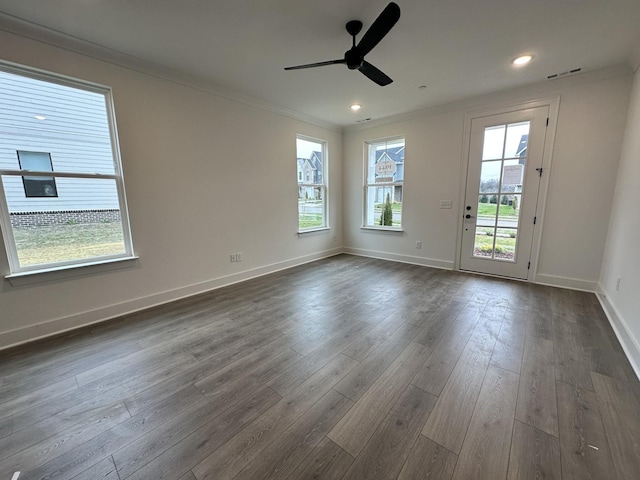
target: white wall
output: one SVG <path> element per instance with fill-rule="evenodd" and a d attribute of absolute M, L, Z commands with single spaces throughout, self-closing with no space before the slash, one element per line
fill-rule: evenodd
<path fill-rule="evenodd" d="M 640 378 L 640 214 L 638 207 L 640 203 L 640 67 L 635 73 L 627 124 L 622 150 L 617 182 L 611 215 L 608 241 L 604 255 L 602 275 L 600 279 L 600 297 L 625 350 Z M 620 278 L 619 289 L 615 288 Z"/>
<path fill-rule="evenodd" d="M 449 268 L 454 265 L 457 243 L 464 113 L 558 94 L 561 99 L 537 281 L 595 290 L 600 274 L 632 80 L 629 68 L 612 68 L 478 98 L 340 132 L 211 93 L 6 32 L 0 31 L 0 59 L 32 66 L 111 86 L 113 90 L 135 249 L 141 260 L 132 267 L 17 287 L 4 280 L 0 288 L 0 347 L 107 318 L 337 252 L 343 244 L 349 251 Z M 405 134 L 407 141 L 405 187 L 404 235 L 361 232 L 362 210 L 363 141 Z M 331 231 L 300 236 L 296 235 L 296 133 L 328 140 Z M 632 187 L 619 188 L 608 250 L 609 264 L 625 265 L 623 289 L 639 285 L 629 261 L 635 237 L 621 226 L 634 214 L 626 200 L 633 195 Z M 626 175 L 637 180 L 638 139 L 626 139 L 623 161 Z M 625 312 L 639 311 L 631 293 L 617 304 Z M 0 276 L 9 273 L 4 251 L 0 248 Z M 243 251 L 243 263 L 229 263 L 229 252 Z M 439 200 L 453 200 L 453 210 L 439 209 Z M 613 253 L 624 243 L 624 260 Z M 610 288 L 610 279 L 602 277 L 603 289 Z M 415 249 L 415 240 L 422 240 L 422 250 Z M 634 109 L 638 111 L 638 95 L 636 86 Z"/>
<path fill-rule="evenodd" d="M 380 125 L 360 126 L 349 129 L 344 136 L 344 222 L 345 248 L 350 252 L 449 268 L 453 268 L 456 257 L 460 190 L 461 182 L 460 176 L 465 113 L 545 97 L 560 95 L 560 107 L 536 282 L 595 291 L 600 274 L 601 261 L 604 249 L 631 84 L 631 75 L 628 67 L 588 73 L 489 96 L 406 116 L 392 121 L 386 120 Z M 397 135 L 406 135 L 406 175 L 403 219 L 404 235 L 361 231 L 362 222 L 363 142 Z M 440 209 L 439 200 L 453 200 L 454 208 L 449 210 Z M 416 249 L 416 240 L 422 240 L 422 249 Z"/>
<path fill-rule="evenodd" d="M 0 347 L 102 319 L 334 253 L 342 243 L 341 188 L 341 133 L 268 110 L 252 106 L 8 33 L 0 31 L 0 59 L 112 86 L 135 251 L 141 259 L 132 267 L 43 283 L 15 287 L 5 280 L 0 287 Z M 296 133 L 326 140 L 328 145 L 331 231 L 299 236 L 297 230 Z M 0 275 L 9 274 L 9 268 L 4 249 L 0 249 Z M 243 263 L 229 263 L 229 253 L 243 251 Z"/>

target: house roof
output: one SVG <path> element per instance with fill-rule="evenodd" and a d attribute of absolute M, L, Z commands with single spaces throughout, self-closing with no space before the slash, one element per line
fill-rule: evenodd
<path fill-rule="evenodd" d="M 315 170 L 322 172 L 322 166 L 323 168 L 322 159 L 322 152 L 312 152 L 309 158 L 297 158 L 298 165 L 302 168 L 304 168 L 305 163 Z"/>
<path fill-rule="evenodd" d="M 516 150 L 516 156 L 518 157 L 522 157 L 526 156 L 527 147 L 528 143 L 528 134 L 523 134 L 521 137 L 520 142 Z"/>
<path fill-rule="evenodd" d="M 376 164 L 380 161 L 385 160 L 381 157 L 386 157 L 395 163 L 399 163 L 404 162 L 404 158 L 405 146 L 397 147 L 381 150 L 377 150 L 375 154 L 376 156 Z"/>

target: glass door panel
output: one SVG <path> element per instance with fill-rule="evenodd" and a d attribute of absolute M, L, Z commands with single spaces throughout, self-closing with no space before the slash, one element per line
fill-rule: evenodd
<path fill-rule="evenodd" d="M 515 261 L 516 255 L 517 232 L 519 225 L 518 195 L 512 193 L 522 191 L 530 121 L 486 127 L 484 131 L 483 148 L 483 156 L 480 174 L 479 191 L 476 226 L 477 230 L 473 256 L 487 257 L 504 261 Z M 508 234 L 498 230 L 498 227 L 509 228 Z M 488 237 L 492 238 L 490 242 L 486 241 Z"/>
<path fill-rule="evenodd" d="M 471 125 L 471 137 L 463 229 L 462 253 L 460 265 L 461 269 L 523 278 L 527 277 L 527 266 L 531 251 L 533 224 L 528 221 L 531 212 L 535 212 L 538 176 L 532 170 L 541 165 L 547 112 L 547 106 L 474 119 Z M 525 195 L 528 188 L 534 198 L 526 204 Z M 522 255 L 520 245 L 524 239 Z M 524 227 L 526 234 L 520 232 Z M 536 140 L 532 145 L 531 138 Z"/>

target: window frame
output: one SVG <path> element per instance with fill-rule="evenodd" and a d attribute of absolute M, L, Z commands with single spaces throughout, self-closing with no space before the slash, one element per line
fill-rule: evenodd
<path fill-rule="evenodd" d="M 362 229 L 367 230 L 377 230 L 391 232 L 402 232 L 404 227 L 401 219 L 400 225 L 396 226 L 387 226 L 372 224 L 368 224 L 368 197 L 369 189 L 377 187 L 386 186 L 394 189 L 399 185 L 402 189 L 402 203 L 401 216 L 404 211 L 404 202 L 405 194 L 404 179 L 406 176 L 405 162 L 403 160 L 403 180 L 390 182 L 369 183 L 369 172 L 370 150 L 372 146 L 397 142 L 402 141 L 406 153 L 406 135 L 397 135 L 393 136 L 364 142 L 363 180 L 363 199 L 362 222 Z"/>
<path fill-rule="evenodd" d="M 0 169 L 0 228 L 4 241 L 10 272 L 5 278 L 12 278 L 39 273 L 45 273 L 107 263 L 137 259 L 134 250 L 128 211 L 115 115 L 112 89 L 108 86 L 74 78 L 63 75 L 9 62 L 0 61 L 0 70 L 7 73 L 104 95 L 105 113 L 107 119 L 114 170 L 112 174 L 71 172 L 43 171 L 29 171 L 28 176 L 35 177 L 64 178 L 87 179 L 100 179 L 113 180 L 117 191 L 120 221 L 122 228 L 124 253 L 24 266 L 20 265 L 13 227 L 11 223 L 8 202 L 1 177 L 8 176 L 24 177 L 25 171 L 21 169 Z"/>
<path fill-rule="evenodd" d="M 296 175 L 297 179 L 296 186 L 298 191 L 296 196 L 297 200 L 297 230 L 298 234 L 326 230 L 330 229 L 329 218 L 329 193 L 328 170 L 329 161 L 328 160 L 328 141 L 301 134 L 296 134 L 296 172 L 298 167 L 298 158 L 297 141 L 300 140 L 320 144 L 322 147 L 322 183 L 307 183 L 305 180 L 304 170 L 301 174 L 303 178 L 300 181 L 300 175 Z M 320 226 L 316 226 L 305 228 L 300 228 L 299 188 L 320 188 L 321 190 L 323 224 Z"/>
<path fill-rule="evenodd" d="M 33 195 L 29 193 L 30 188 L 27 183 L 30 179 L 26 178 L 31 176 L 29 175 L 23 175 L 22 178 L 25 195 L 26 198 L 58 198 L 57 187 L 55 180 L 55 177 L 48 177 L 53 181 L 54 195 Z M 48 156 L 50 171 L 53 172 L 53 164 L 50 152 L 38 152 L 22 150 L 16 150 L 19 166 L 22 171 L 29 171 L 29 169 L 25 169 L 23 163 L 25 159 L 21 158 L 21 153 L 34 153 L 45 154 Z"/>

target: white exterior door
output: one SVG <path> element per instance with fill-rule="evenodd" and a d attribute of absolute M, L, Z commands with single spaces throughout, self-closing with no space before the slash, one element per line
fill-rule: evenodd
<path fill-rule="evenodd" d="M 502 114 L 473 118 L 471 124 L 460 263 L 460 269 L 521 279 L 528 279 L 542 168 L 549 107 L 542 106 Z"/>

